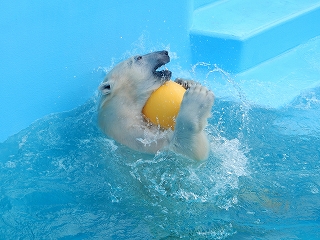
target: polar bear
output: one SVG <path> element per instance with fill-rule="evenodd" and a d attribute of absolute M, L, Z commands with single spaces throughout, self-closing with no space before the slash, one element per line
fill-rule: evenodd
<path fill-rule="evenodd" d="M 153 154 L 160 150 L 166 150 L 173 151 L 195 160 L 204 160 L 208 158 L 209 150 L 209 142 L 204 131 L 208 118 L 210 115 L 214 99 L 213 93 L 203 86 L 191 80 L 177 79 L 175 80 L 186 89 L 176 121 L 175 130 L 166 130 L 149 123 L 144 117 L 142 113 L 143 107 L 153 91 L 157 89 L 171 78 L 171 71 L 157 69 L 169 62 L 170 58 L 167 51 L 157 51 L 141 56 L 135 56 L 119 63 L 108 73 L 99 88 L 101 94 L 101 98 L 98 111 L 98 125 L 105 134 L 118 142 L 138 151 Z"/>

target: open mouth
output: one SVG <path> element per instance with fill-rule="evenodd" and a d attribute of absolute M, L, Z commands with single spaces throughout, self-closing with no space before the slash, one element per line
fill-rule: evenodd
<path fill-rule="evenodd" d="M 171 78 L 172 72 L 165 68 L 166 69 L 159 70 L 157 70 L 166 64 L 166 62 L 162 62 L 164 63 L 158 63 L 160 64 L 156 65 L 153 71 L 153 73 L 156 77 L 161 79 L 162 80 L 170 80 Z"/>

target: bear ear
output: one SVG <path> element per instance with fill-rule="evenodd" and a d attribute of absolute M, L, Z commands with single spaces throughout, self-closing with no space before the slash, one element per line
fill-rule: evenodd
<path fill-rule="evenodd" d="M 111 93 L 111 86 L 109 82 L 107 81 L 108 82 L 103 82 L 99 87 L 98 89 L 101 91 L 102 95 L 107 95 Z"/>

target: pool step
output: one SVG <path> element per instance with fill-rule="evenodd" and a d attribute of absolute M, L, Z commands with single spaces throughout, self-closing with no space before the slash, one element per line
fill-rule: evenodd
<path fill-rule="evenodd" d="M 239 88 L 246 97 L 246 100 L 254 104 L 267 107 L 277 108 L 285 106 L 289 104 L 298 96 L 311 89 L 320 87 L 320 36 L 318 36 L 276 57 L 266 61 L 254 67 L 233 76 L 233 78 L 237 83 Z M 315 99 L 309 101 L 320 101 Z"/>
<path fill-rule="evenodd" d="M 233 73 L 242 72 L 297 46 L 320 34 L 320 0 L 295 0 L 279 1 L 267 0 L 263 1 L 249 0 L 221 0 L 195 10 L 193 14 L 193 22 L 190 32 L 190 38 L 193 63 L 204 62 L 215 64 L 227 71 Z"/>

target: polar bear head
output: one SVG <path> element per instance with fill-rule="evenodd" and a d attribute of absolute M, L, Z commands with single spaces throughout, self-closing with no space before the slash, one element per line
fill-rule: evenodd
<path fill-rule="evenodd" d="M 102 105 L 115 96 L 119 96 L 123 94 L 124 98 L 133 100 L 135 102 L 143 102 L 143 105 L 154 90 L 158 88 L 171 78 L 171 71 L 167 70 L 157 70 L 162 66 L 169 62 L 170 58 L 167 51 L 157 51 L 144 55 L 134 56 L 117 64 L 107 75 L 103 82 L 99 87 L 102 94 Z"/>

